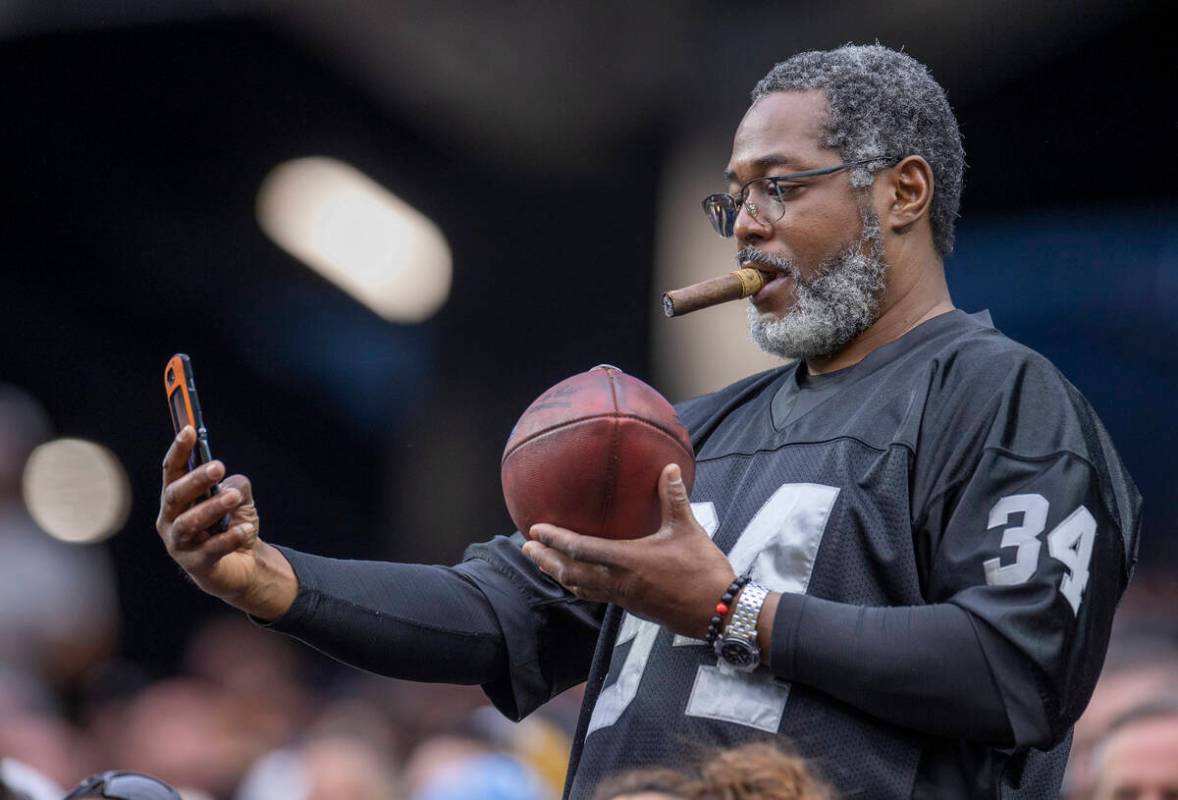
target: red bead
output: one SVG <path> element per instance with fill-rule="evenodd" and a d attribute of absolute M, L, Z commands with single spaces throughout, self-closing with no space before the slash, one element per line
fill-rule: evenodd
<path fill-rule="evenodd" d="M 716 613 L 722 617 L 726 615 L 729 611 L 729 607 L 725 603 L 721 602 L 716 605 L 715 609 Z"/>

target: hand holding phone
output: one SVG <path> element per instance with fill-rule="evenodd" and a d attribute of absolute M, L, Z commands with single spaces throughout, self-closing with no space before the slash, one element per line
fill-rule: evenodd
<path fill-rule="evenodd" d="M 156 528 L 170 555 L 202 590 L 262 619 L 276 619 L 290 608 L 298 591 L 297 577 L 281 552 L 258 539 L 259 522 L 249 479 L 242 475 L 225 476 L 224 464 L 212 459 L 190 360 L 183 354 L 176 354 L 168 363 L 164 373 L 165 389 L 176 435 L 165 456 L 163 466 L 163 486 Z"/>
<path fill-rule="evenodd" d="M 172 421 L 174 434 L 179 435 L 186 425 L 193 427 L 197 437 L 196 444 L 188 456 L 187 465 L 189 472 L 212 461 L 207 429 L 204 423 L 190 358 L 185 354 L 177 352 L 167 363 L 164 374 L 165 389 Z M 228 526 L 229 517 L 227 513 L 209 531 L 224 532 Z M 207 499 L 218 494 L 219 487 L 215 482 L 198 501 Z"/>

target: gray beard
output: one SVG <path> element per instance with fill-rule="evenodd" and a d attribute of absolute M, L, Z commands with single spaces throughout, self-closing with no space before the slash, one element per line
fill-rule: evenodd
<path fill-rule="evenodd" d="M 880 301 L 886 284 L 887 268 L 878 218 L 870 207 L 862 209 L 863 231 L 858 239 L 821 264 L 812 278 L 803 281 L 796 266 L 787 260 L 765 254 L 753 248 L 744 248 L 738 254 L 738 261 L 766 264 L 785 271 L 794 281 L 795 305 L 781 318 L 762 316 L 750 301 L 747 311 L 752 339 L 763 352 L 786 359 L 828 356 L 837 352 L 870 327 L 878 318 Z"/>

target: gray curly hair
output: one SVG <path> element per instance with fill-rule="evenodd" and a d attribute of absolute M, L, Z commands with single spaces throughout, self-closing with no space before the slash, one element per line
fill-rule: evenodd
<path fill-rule="evenodd" d="M 886 155 L 920 155 L 931 165 L 934 177 L 934 193 L 929 212 L 934 245 L 943 258 L 953 251 L 955 222 L 959 211 L 964 169 L 964 152 L 957 123 L 944 91 L 924 65 L 905 54 L 880 45 L 847 45 L 833 50 L 802 52 L 776 65 L 752 90 L 753 103 L 770 93 L 819 89 L 825 93 L 829 107 L 825 145 L 838 149 L 846 162 Z M 872 182 L 872 173 L 888 166 L 881 161 L 853 169 L 851 176 L 853 186 L 866 187 Z"/>

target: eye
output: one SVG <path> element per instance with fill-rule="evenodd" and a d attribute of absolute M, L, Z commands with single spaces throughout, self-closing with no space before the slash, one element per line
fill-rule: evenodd
<path fill-rule="evenodd" d="M 794 182 L 784 179 L 772 179 L 767 181 L 769 193 L 776 199 L 780 201 L 788 200 L 797 195 L 804 186 L 804 184 L 799 182 Z"/>

